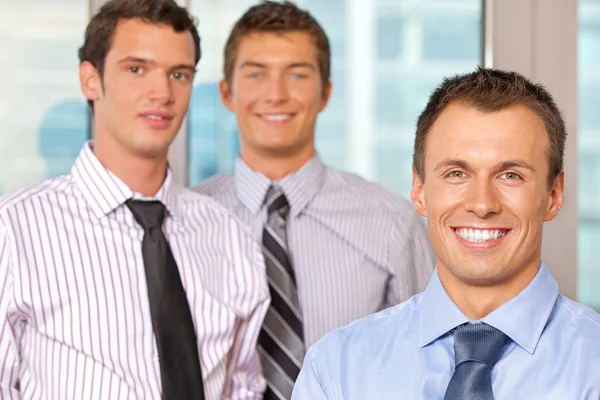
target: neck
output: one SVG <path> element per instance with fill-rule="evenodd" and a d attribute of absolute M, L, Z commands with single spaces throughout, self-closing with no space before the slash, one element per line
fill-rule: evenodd
<path fill-rule="evenodd" d="M 516 273 L 516 274 L 500 283 L 497 282 L 485 284 L 466 282 L 457 277 L 447 268 L 439 263 L 437 268 L 439 277 L 442 284 L 449 296 L 457 306 L 466 316 L 472 320 L 480 320 L 516 296 L 527 287 L 537 274 L 540 263 L 539 259 Z"/>
<path fill-rule="evenodd" d="M 102 134 L 96 136 L 94 140 L 94 153 L 103 166 L 125 183 L 132 191 L 139 193 L 147 197 L 153 197 L 158 191 L 164 182 L 166 176 L 167 162 L 167 155 L 151 158 L 140 157 L 139 155 L 133 155 L 117 143 L 108 135 Z"/>
<path fill-rule="evenodd" d="M 313 146 L 308 149 L 293 155 L 287 154 L 258 154 L 242 149 L 241 154 L 241 159 L 252 169 L 259 172 L 272 181 L 277 181 L 299 170 L 303 166 L 315 155 L 315 150 Z"/>

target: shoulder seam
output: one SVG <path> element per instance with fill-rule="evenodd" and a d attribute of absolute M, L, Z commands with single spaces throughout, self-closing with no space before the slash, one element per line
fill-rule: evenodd
<path fill-rule="evenodd" d="M 573 318 L 579 319 L 583 319 L 587 320 L 591 322 L 597 327 L 600 329 L 600 324 L 599 322 L 594 320 L 588 316 L 586 315 L 576 315 L 575 310 L 572 309 L 563 299 L 562 304 L 564 307 L 570 314 Z"/>

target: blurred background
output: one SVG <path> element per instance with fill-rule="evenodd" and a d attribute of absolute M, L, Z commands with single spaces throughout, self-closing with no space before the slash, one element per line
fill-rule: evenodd
<path fill-rule="evenodd" d="M 563 109 L 569 130 L 566 159 L 567 200 L 558 220 L 546 226 L 544 256 L 566 295 L 600 309 L 600 69 L 596 64 L 600 59 L 600 0 L 299 0 L 295 3 L 310 10 L 325 28 L 332 46 L 332 79 L 334 87 L 332 101 L 320 117 L 317 130 L 317 149 L 326 164 L 349 170 L 380 183 L 399 195 L 410 195 L 412 146 L 416 119 L 431 92 L 444 76 L 470 71 L 480 64 L 516 70 L 547 86 Z M 79 89 L 77 52 L 88 20 L 103 0 L 3 0 L 9 2 L 0 14 L 0 124 L 0 194 L 68 172 L 84 141 L 92 136 L 86 103 Z M 187 121 L 170 153 L 177 180 L 191 186 L 217 173 L 231 171 L 239 149 L 235 119 L 221 104 L 216 87 L 222 71 L 222 50 L 232 24 L 255 0 L 180 0 L 198 18 L 203 56 L 200 62 Z"/>

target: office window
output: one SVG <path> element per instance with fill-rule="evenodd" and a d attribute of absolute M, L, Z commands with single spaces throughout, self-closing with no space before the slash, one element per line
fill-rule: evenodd
<path fill-rule="evenodd" d="M 598 69 L 600 41 L 600 2 L 593 0 L 579 0 L 578 11 L 579 30 L 578 47 L 578 149 L 579 153 L 578 162 L 579 233 L 578 238 L 578 300 L 600 310 L 600 248 L 598 244 L 600 240 L 600 187 L 600 119 L 598 110 L 600 106 L 600 73 Z"/>
<path fill-rule="evenodd" d="M 79 91 L 77 49 L 82 44 L 83 33 L 88 20 L 88 1 L 74 0 L 21 0 L 11 2 L 10 7 L 4 7 L 0 15 L 0 42 L 3 50 L 0 58 L 0 104 L 0 125 L 3 131 L 0 137 L 0 193 L 40 182 L 44 179 L 68 172 L 88 134 L 88 114 L 85 101 Z"/>
<path fill-rule="evenodd" d="M 324 27 L 331 43 L 333 95 L 327 108 L 319 117 L 316 134 L 317 149 L 324 161 L 332 166 L 349 170 L 381 183 L 394 192 L 408 196 L 410 191 L 412 150 L 416 118 L 425 105 L 430 93 L 444 76 L 473 70 L 481 60 L 481 0 L 434 0 L 423 2 L 404 0 L 343 1 L 339 0 L 305 0 L 297 2 L 300 6 L 309 9 Z M 238 135 L 234 117 L 221 104 L 217 91 L 217 83 L 221 76 L 223 46 L 232 24 L 255 1 L 234 1 L 191 0 L 191 12 L 198 17 L 204 56 L 200 63 L 189 116 L 190 184 L 195 184 L 218 172 L 230 172 L 239 152 Z"/>

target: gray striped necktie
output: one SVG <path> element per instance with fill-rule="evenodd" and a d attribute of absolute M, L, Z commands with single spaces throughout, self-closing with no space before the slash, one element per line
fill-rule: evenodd
<path fill-rule="evenodd" d="M 305 351 L 303 329 L 296 284 L 295 275 L 290 262 L 289 251 L 287 244 L 286 225 L 289 207 L 286 197 L 279 188 L 270 187 L 266 197 L 268 217 L 263 233 L 263 247 L 271 300 L 271 304 L 264 321 L 258 343 L 258 348 L 265 377 L 267 381 L 267 388 L 264 396 L 264 400 L 277 399 L 290 399 L 294 383 L 300 371 Z"/>

